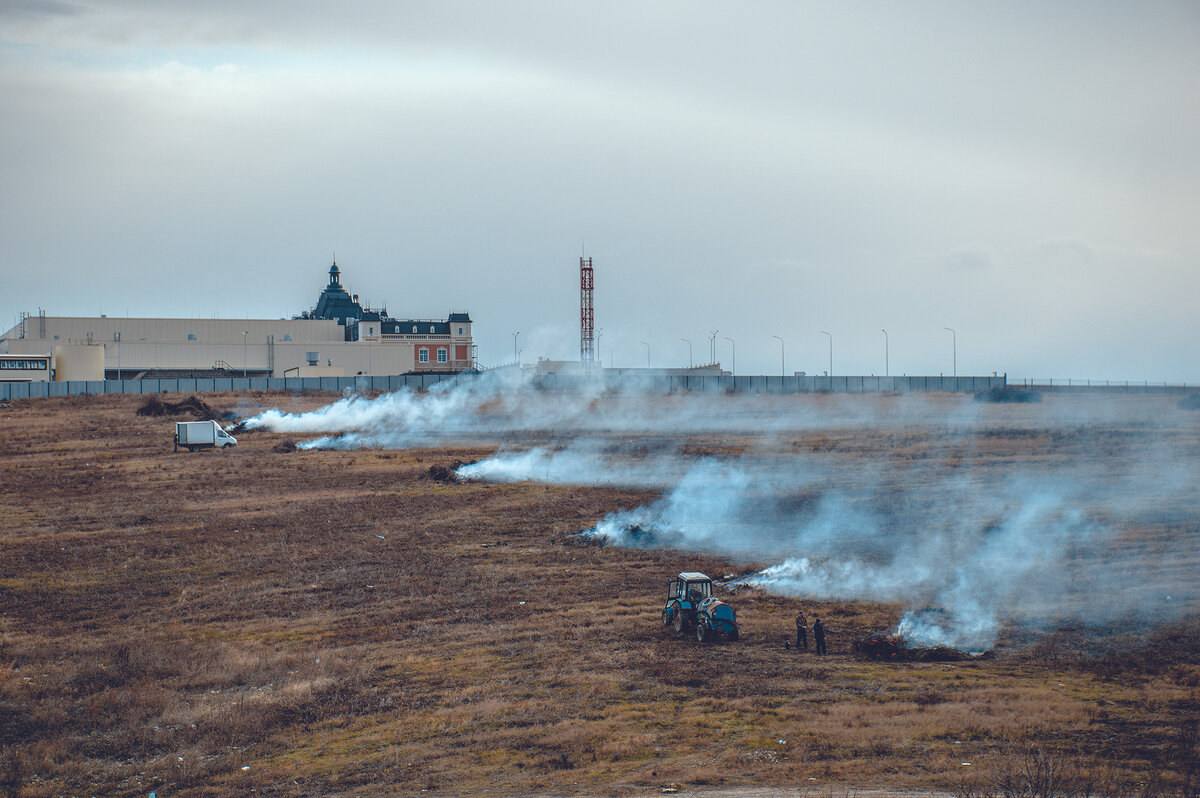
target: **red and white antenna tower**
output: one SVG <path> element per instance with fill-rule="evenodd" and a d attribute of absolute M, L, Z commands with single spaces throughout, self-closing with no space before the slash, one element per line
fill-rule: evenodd
<path fill-rule="evenodd" d="M 593 276 L 592 259 L 580 257 L 581 299 L 581 365 L 586 372 L 591 370 L 595 361 L 594 341 L 593 288 Z"/>

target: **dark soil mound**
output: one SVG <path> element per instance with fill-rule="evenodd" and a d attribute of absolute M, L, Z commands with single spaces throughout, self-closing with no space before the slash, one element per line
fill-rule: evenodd
<path fill-rule="evenodd" d="M 436 482 L 447 483 L 459 482 L 459 479 L 455 471 L 462 463 L 456 463 L 449 467 L 442 465 L 434 465 L 429 468 L 426 477 Z"/>
<path fill-rule="evenodd" d="M 1041 401 L 1041 396 L 1039 392 L 1026 390 L 1007 385 L 997 385 L 985 391 L 978 392 L 974 396 L 974 400 L 995 403 L 1035 403 Z"/>
<path fill-rule="evenodd" d="M 197 420 L 216 420 L 225 417 L 194 394 L 178 402 L 165 401 L 156 394 L 152 394 L 136 411 L 138 415 L 155 417 L 168 416 L 191 416 Z"/>
<path fill-rule="evenodd" d="M 288 453 L 296 451 L 297 447 L 294 441 L 288 440 L 284 440 L 273 446 L 273 451 L 281 453 Z"/>

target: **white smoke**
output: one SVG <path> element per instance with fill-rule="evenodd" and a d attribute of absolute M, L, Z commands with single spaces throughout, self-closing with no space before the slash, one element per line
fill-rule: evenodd
<path fill-rule="evenodd" d="M 461 466 L 456 471 L 457 477 L 505 483 L 533 481 L 549 484 L 594 485 L 629 487 L 663 487 L 668 484 L 669 476 L 682 462 L 678 456 L 666 452 L 630 460 L 627 452 L 606 450 L 593 439 L 578 439 L 560 451 L 538 446 L 527 450 L 507 450 L 480 462 Z"/>
<path fill-rule="evenodd" d="M 994 405 L 919 396 L 780 396 L 541 391 L 521 382 L 483 378 L 418 394 L 405 391 L 369 399 L 352 396 L 309 414 L 264 413 L 246 422 L 248 427 L 325 435 L 301 445 L 322 448 L 431 446 L 451 441 L 481 441 L 501 446 L 496 456 L 459 468 L 458 475 L 475 479 L 656 488 L 664 495 L 650 504 L 610 515 L 582 534 L 612 545 L 671 548 L 778 562 L 745 580 L 782 595 L 903 603 L 908 609 L 896 630 L 913 643 L 979 650 L 991 647 L 1003 626 L 1073 616 L 1096 622 L 1127 618 L 1162 620 L 1192 610 L 1200 599 L 1195 580 L 1178 573 L 1178 562 L 1197 562 L 1200 546 L 1193 519 L 1175 517 L 1197 492 L 1195 453 L 1154 445 L 1154 415 L 1169 412 L 1148 399 L 1055 397 L 1036 405 Z M 1170 556 L 1126 544 L 1131 529 L 1164 529 L 1174 542 Z M 749 440 L 757 443 L 741 454 L 719 454 L 726 435 L 736 452 Z M 829 450 L 813 443 L 825 429 L 837 431 Z M 1049 451 L 1041 456 L 1001 457 L 1009 440 L 1015 453 Z M 1139 441 L 1132 456 L 1122 454 L 1125 433 Z M 972 464 L 971 453 L 986 443 L 994 452 Z M 1178 416 L 1194 427 L 1200 416 Z M 1167 521 L 1147 522 L 1166 511 Z M 547 445 L 522 448 L 542 438 Z"/>

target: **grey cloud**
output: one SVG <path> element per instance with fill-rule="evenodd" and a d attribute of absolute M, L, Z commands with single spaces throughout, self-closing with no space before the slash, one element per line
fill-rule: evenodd
<path fill-rule="evenodd" d="M 960 249 L 949 254 L 943 259 L 943 263 L 948 269 L 969 271 L 989 269 L 995 265 L 996 259 L 994 253 L 983 249 Z"/>
<path fill-rule="evenodd" d="M 261 4 L 81 0 L 37 17 L 22 3 L 0 54 L 0 101 L 12 112 L 0 136 L 7 189 L 0 203 L 0 261 L 24 283 L 0 296 L 0 320 L 40 305 L 68 315 L 131 305 L 132 313 L 283 315 L 309 305 L 334 249 L 358 291 L 389 300 L 391 311 L 426 315 L 465 305 L 477 317 L 481 357 L 489 364 L 511 358 L 511 330 L 555 329 L 527 357 L 572 351 L 578 296 L 572 266 L 583 238 L 597 261 L 597 325 L 606 328 L 617 366 L 642 363 L 644 339 L 664 358 L 679 338 L 718 328 L 737 339 L 739 371 L 776 372 L 775 334 L 788 339 L 789 365 L 812 372 L 821 358 L 813 331 L 837 327 L 840 359 L 847 370 L 878 371 L 875 340 L 882 326 L 894 334 L 893 367 L 911 373 L 942 370 L 938 334 L 958 313 L 972 321 L 963 369 L 1045 374 L 1091 360 L 1086 336 L 1061 358 L 1018 339 L 980 304 L 1028 313 L 1033 341 L 1052 323 L 1028 291 L 1038 260 L 1068 254 L 1037 249 L 1051 239 L 1084 241 L 1095 253 L 1088 266 L 1111 290 L 1082 294 L 1055 319 L 1084 319 L 1148 260 L 1123 253 L 1157 250 L 1141 295 L 1175 282 L 1173 314 L 1153 376 L 1194 380 L 1187 357 L 1195 337 L 1183 311 L 1200 242 L 1190 223 L 1198 206 L 1200 113 L 1188 87 L 1199 69 L 1190 4 L 1156 3 L 1136 9 L 1068 3 L 1049 9 L 1015 5 L 983 10 L 951 3 L 863 7 L 770 3 L 734 10 L 723 4 L 403 3 Z M 181 302 L 169 273 L 216 275 Z M 1140 356 L 1110 368 L 1139 378 L 1150 361 Z M 83 286 L 95 272 L 122 278 Z"/>

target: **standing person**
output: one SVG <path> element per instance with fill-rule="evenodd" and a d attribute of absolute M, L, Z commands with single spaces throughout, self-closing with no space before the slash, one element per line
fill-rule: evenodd
<path fill-rule="evenodd" d="M 825 631 L 824 626 L 818 616 L 814 620 L 813 631 L 817 655 L 825 655 L 827 652 L 826 648 Z"/>
<path fill-rule="evenodd" d="M 796 649 L 798 650 L 802 647 L 806 650 L 808 649 L 807 630 L 807 620 L 804 612 L 802 609 L 798 611 L 795 621 L 796 631 Z"/>

